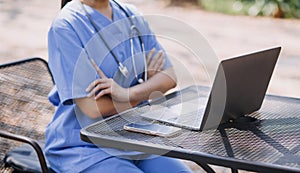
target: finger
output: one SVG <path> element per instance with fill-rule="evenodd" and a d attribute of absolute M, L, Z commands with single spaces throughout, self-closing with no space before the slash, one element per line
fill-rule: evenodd
<path fill-rule="evenodd" d="M 90 84 L 86 89 L 86 92 L 90 92 L 93 88 L 102 83 L 105 83 L 109 81 L 108 78 L 103 78 L 105 79 L 100 78 L 102 79 L 97 79 Z"/>
<path fill-rule="evenodd" d="M 94 98 L 96 100 L 103 96 L 111 93 L 111 88 L 106 88 L 108 89 L 103 90 L 97 94 Z"/>
<path fill-rule="evenodd" d="M 154 69 L 155 66 L 158 60 L 159 55 L 160 57 L 160 52 L 158 52 L 151 60 L 148 65 L 149 70 L 150 69 Z"/>
<path fill-rule="evenodd" d="M 93 59 L 90 59 L 90 61 L 93 66 L 97 72 L 98 75 L 102 78 L 107 78 L 105 74 L 103 72 L 98 66 Z"/>
<path fill-rule="evenodd" d="M 101 83 L 101 79 L 97 79 L 91 83 L 86 89 L 86 92 L 90 92 L 94 87 L 100 83 Z"/>
<path fill-rule="evenodd" d="M 159 52 L 158 52 L 156 56 L 153 58 L 153 62 L 152 67 L 153 65 L 153 70 L 158 70 L 158 68 L 161 64 L 163 61 L 163 52 L 161 51 Z"/>
<path fill-rule="evenodd" d="M 160 50 L 157 55 L 157 57 L 156 55 L 157 59 L 162 59 L 164 54 L 165 53 L 161 50 Z"/>
<path fill-rule="evenodd" d="M 163 68 L 165 64 L 166 61 L 165 60 L 164 58 L 161 64 L 158 69 L 159 71 L 163 70 Z"/>
<path fill-rule="evenodd" d="M 105 84 L 100 84 L 98 85 L 94 88 L 93 89 L 87 96 L 87 97 L 91 97 L 96 95 L 96 93 L 100 91 L 100 93 L 102 89 L 103 90 L 111 87 L 112 86 L 108 83 L 103 83 Z"/>
<path fill-rule="evenodd" d="M 163 68 L 165 64 L 165 59 L 163 58 L 158 61 L 160 62 L 157 62 L 156 66 L 153 68 L 157 71 L 161 71 Z"/>
<path fill-rule="evenodd" d="M 148 54 L 147 53 L 146 60 L 147 64 L 149 64 L 153 55 L 156 50 L 156 48 L 152 48 Z"/>

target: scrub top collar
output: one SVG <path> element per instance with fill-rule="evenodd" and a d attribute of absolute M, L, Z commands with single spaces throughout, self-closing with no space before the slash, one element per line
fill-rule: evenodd
<path fill-rule="evenodd" d="M 111 1 L 109 2 L 112 9 L 112 20 L 111 20 L 104 15 L 102 13 L 95 9 L 85 4 L 83 4 L 85 8 L 94 21 L 98 22 L 96 23 L 100 23 L 104 26 L 100 26 L 98 27 L 102 27 L 113 23 L 122 18 L 126 17 L 125 13 L 121 15 L 116 13 L 116 11 L 121 10 L 116 4 Z M 82 13 L 85 14 L 84 10 L 82 8 Z M 78 0 L 78 3 L 82 3 L 80 1 L 80 0 Z M 81 4 L 77 4 L 79 5 Z"/>

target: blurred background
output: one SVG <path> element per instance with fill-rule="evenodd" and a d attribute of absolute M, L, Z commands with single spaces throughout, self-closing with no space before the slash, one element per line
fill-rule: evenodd
<path fill-rule="evenodd" d="M 185 2 L 196 5 L 200 6 L 201 8 L 205 10 L 219 12 L 227 14 L 241 15 L 258 16 L 268 16 L 278 18 L 300 18 L 300 2 L 297 0 L 186 0 Z M 170 0 L 170 5 L 179 5 L 185 1 L 175 0 Z"/>
<path fill-rule="evenodd" d="M 202 35 L 210 46 L 214 51 L 219 60 L 275 46 L 282 46 L 282 51 L 269 86 L 268 93 L 271 94 L 300 98 L 300 51 L 299 47 L 300 33 L 300 0 L 184 0 L 121 0 L 124 2 L 132 3 L 145 15 L 158 15 L 167 16 L 183 22 L 195 29 Z M 47 32 L 53 19 L 59 11 L 60 5 L 60 0 L 43 1 L 39 0 L 0 0 L 0 63 L 4 63 L 20 59 L 31 57 L 41 57 L 48 60 L 47 47 Z M 191 74 L 200 76 L 200 67 L 193 63 L 192 53 L 185 48 L 171 41 L 167 41 L 162 39 L 161 42 L 168 52 L 178 57 L 182 57 L 185 68 Z M 193 79 L 184 76 L 185 73 L 181 73 L 181 65 L 176 65 L 177 73 L 180 74 L 179 82 L 184 86 L 191 84 Z M 202 172 L 200 168 L 192 163 L 186 162 L 196 172 Z M 230 170 L 221 168 L 217 168 L 219 172 L 230 172 Z M 190 33 L 182 32 L 176 34 L 184 36 Z M 155 22 L 159 25 L 164 25 L 164 23 Z M 200 83 L 206 83 L 199 78 Z"/>
<path fill-rule="evenodd" d="M 183 22 L 197 30 L 203 36 L 214 51 L 219 59 L 223 59 L 275 46 L 282 46 L 282 51 L 278 62 L 269 86 L 268 93 L 294 97 L 300 97 L 300 75 L 298 67 L 300 66 L 300 51 L 299 47 L 300 29 L 299 0 L 184 0 L 121 0 L 133 4 L 145 15 L 161 15 L 170 17 Z M 60 7 L 60 1 L 18 0 L 0 0 L 0 60 L 2 63 L 27 57 L 38 56 L 47 59 L 47 32 L 52 20 L 58 12 Z M 196 64 L 192 62 L 192 55 L 186 48 L 178 46 L 169 41 L 162 40 L 163 45 L 170 54 L 182 57 L 185 69 L 188 69 L 190 74 L 202 74 L 200 68 Z M 180 82 L 182 87 L 191 84 L 191 79 L 183 76 L 182 67 L 177 67 Z M 207 83 L 207 81 L 198 78 L 199 83 Z M 182 32 L 177 34 L 184 36 L 189 33 Z"/>

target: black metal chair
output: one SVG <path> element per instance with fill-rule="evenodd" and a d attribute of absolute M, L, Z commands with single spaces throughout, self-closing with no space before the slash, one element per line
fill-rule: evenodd
<path fill-rule="evenodd" d="M 10 172 L 52 172 L 46 160 L 42 149 L 43 145 L 44 135 L 47 124 L 51 121 L 54 112 L 54 108 L 48 100 L 47 96 L 53 86 L 53 80 L 46 61 L 40 58 L 31 58 L 6 64 L 0 65 L 0 103 L 1 107 L 0 116 L 0 172 L 4 170 Z"/>

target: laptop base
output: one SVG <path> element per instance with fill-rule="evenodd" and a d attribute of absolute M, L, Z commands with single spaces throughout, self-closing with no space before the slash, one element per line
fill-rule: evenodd
<path fill-rule="evenodd" d="M 241 130 L 249 130 L 251 128 L 260 126 L 261 120 L 258 119 L 253 117 L 246 116 L 242 116 L 234 120 L 224 123 L 220 124 L 218 128 L 219 130 L 222 129 L 231 128 L 235 128 Z"/>

